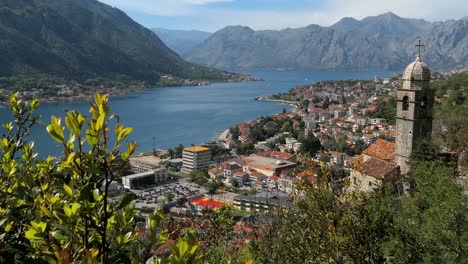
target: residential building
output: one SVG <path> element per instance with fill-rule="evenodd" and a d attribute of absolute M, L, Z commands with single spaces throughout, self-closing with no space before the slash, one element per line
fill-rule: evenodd
<path fill-rule="evenodd" d="M 188 147 L 183 150 L 183 157 L 182 172 L 189 172 L 201 170 L 208 170 L 209 166 L 211 162 L 211 153 L 209 149 L 205 147 L 195 146 L 191 147 Z"/>
<path fill-rule="evenodd" d="M 279 160 L 267 157 L 256 155 L 249 155 L 251 156 L 244 157 L 243 160 L 245 163 L 243 167 L 243 172 L 247 172 L 253 169 L 266 176 L 279 175 L 281 170 L 286 169 L 292 169 L 296 167 L 296 163 L 284 160 Z"/>
<path fill-rule="evenodd" d="M 261 192 L 257 194 L 249 196 L 241 195 L 234 198 L 234 207 L 241 210 L 252 212 L 267 212 L 273 208 L 283 207 L 284 208 L 288 208 L 292 206 L 289 200 L 289 194 L 284 193 L 280 192 Z"/>

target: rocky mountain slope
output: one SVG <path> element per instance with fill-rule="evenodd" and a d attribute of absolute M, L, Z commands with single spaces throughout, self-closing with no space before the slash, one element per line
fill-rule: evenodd
<path fill-rule="evenodd" d="M 401 70 L 409 61 L 413 60 L 416 52 L 415 39 L 419 36 L 426 45 L 423 54 L 425 61 L 430 64 L 432 68 L 445 68 L 459 65 L 466 66 L 468 59 L 468 16 L 458 20 L 431 23 L 423 20 L 403 18 L 391 13 L 387 13 L 382 15 L 365 18 L 359 21 L 352 18 L 344 18 L 330 27 L 311 25 L 301 28 L 286 29 L 278 31 L 272 30 L 255 31 L 247 27 L 239 26 L 229 26 L 218 31 L 201 44 L 186 54 L 185 58 L 189 61 L 213 67 L 225 69 L 331 69 L 354 70 Z"/>
<path fill-rule="evenodd" d="M 202 31 L 194 30 L 172 30 L 160 28 L 155 28 L 151 30 L 153 30 L 158 36 L 167 46 L 178 54 L 183 55 L 185 54 L 200 44 L 209 37 L 212 33 Z"/>
<path fill-rule="evenodd" d="M 218 80 L 225 78 L 225 73 L 216 70 L 188 63 L 171 50 L 158 38 L 156 34 L 140 25 L 127 16 L 124 12 L 95 0 L 2 0 L 0 7 L 0 78 L 24 78 L 33 76 L 40 78 L 61 78 L 82 81 L 91 78 L 105 78 L 123 80 L 137 80 L 151 82 L 158 82 L 163 75 L 170 75 L 178 78 Z"/>

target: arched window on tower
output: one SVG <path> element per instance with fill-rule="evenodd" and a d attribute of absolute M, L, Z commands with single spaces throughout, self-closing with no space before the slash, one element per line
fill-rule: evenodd
<path fill-rule="evenodd" d="M 408 100 L 409 100 L 408 96 L 404 96 L 402 100 L 402 109 L 403 111 L 407 111 L 409 107 L 409 105 Z"/>
<path fill-rule="evenodd" d="M 421 108 L 425 108 L 426 106 L 427 101 L 427 97 L 425 96 L 423 96 L 421 102 L 420 101 L 420 106 Z"/>

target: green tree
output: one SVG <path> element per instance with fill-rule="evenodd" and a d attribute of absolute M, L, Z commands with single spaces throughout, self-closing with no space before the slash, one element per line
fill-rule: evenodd
<path fill-rule="evenodd" d="M 306 154 L 313 156 L 314 155 L 321 149 L 322 149 L 322 146 L 319 139 L 314 136 L 313 134 L 309 134 L 309 135 L 304 137 L 300 139 L 300 143 L 302 143 L 301 149 L 300 152 Z"/>
<path fill-rule="evenodd" d="M 175 157 L 175 151 L 171 148 L 169 148 L 168 151 L 168 156 L 172 159 L 176 158 Z"/>
<path fill-rule="evenodd" d="M 136 148 L 136 143 L 124 141 L 133 129 L 122 126 L 117 120 L 112 130 L 109 125 L 116 120 L 109 114 L 108 97 L 96 94 L 90 108 L 90 118 L 74 111 L 68 111 L 64 119 L 66 127 L 62 125 L 62 120 L 53 116 L 47 130 L 50 136 L 62 145 L 64 158 L 55 162 L 51 156 L 45 160 L 37 160 L 33 150 L 33 143 L 26 142 L 26 136 L 39 117 L 34 113 L 38 105 L 36 99 L 28 103 L 19 100 L 15 94 L 10 99 L 14 121 L 3 126 L 5 133 L 0 140 L 0 234 L 0 262 L 51 263 L 108 263 L 112 262 L 129 263 L 133 261 L 145 262 L 152 257 L 152 252 L 165 241 L 162 231 L 163 216 L 160 212 L 150 217 L 150 226 L 145 232 L 149 239 L 143 242 L 139 238 L 135 220 L 136 213 L 131 202 L 136 196 L 130 193 L 117 198 L 115 202 L 110 202 L 109 186 L 112 182 L 117 181 L 129 158 Z M 180 240 L 171 250 L 175 255 L 184 250 L 184 258 L 197 260 L 198 245 Z M 185 247 L 190 249 L 189 253 L 185 252 Z M 148 256 L 141 252 L 151 252 Z"/>
<path fill-rule="evenodd" d="M 467 204 L 468 200 L 463 188 L 454 177 L 454 170 L 439 162 L 430 162 L 426 161 L 413 165 L 410 175 L 411 188 L 408 195 L 403 198 L 402 206 L 397 208 L 394 220 L 394 229 L 391 237 L 383 246 L 384 251 L 388 258 L 389 262 L 396 263 L 465 263 L 468 259 L 467 249 L 468 243 L 468 209 Z"/>
<path fill-rule="evenodd" d="M 219 186 L 219 184 L 215 181 L 211 181 L 208 185 L 208 190 L 209 194 L 215 194 Z"/>
<path fill-rule="evenodd" d="M 179 144 L 176 148 L 175 146 L 174 153 L 175 151 L 174 155 L 174 158 L 182 158 L 183 151 L 184 147 L 182 144 Z"/>
<path fill-rule="evenodd" d="M 395 191 L 394 185 L 398 181 L 384 181 L 380 187 L 370 192 L 344 192 L 342 188 L 330 181 L 331 173 L 324 165 L 302 157 L 300 160 L 306 171 L 318 174 L 318 183 L 303 181 L 297 186 L 298 194 L 291 197 L 294 205 L 285 210 L 274 211 L 270 214 L 271 222 L 260 237 L 252 242 L 250 247 L 256 261 L 262 263 L 465 263 L 468 259 L 468 253 L 466 249 L 468 245 L 468 216 L 467 198 L 464 191 L 462 180 L 454 177 L 454 169 L 438 161 L 422 161 L 414 164 L 406 184 L 412 183 L 407 195 L 402 195 Z M 345 187 L 350 183 L 346 180 L 342 183 Z"/>
<path fill-rule="evenodd" d="M 239 187 L 239 183 L 237 179 L 232 177 L 229 181 L 232 186 L 236 188 Z"/>

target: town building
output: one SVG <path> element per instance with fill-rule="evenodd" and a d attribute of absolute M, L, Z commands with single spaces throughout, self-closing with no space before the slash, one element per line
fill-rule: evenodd
<path fill-rule="evenodd" d="M 431 74 L 427 65 L 422 61 L 419 52 L 416 60 L 408 65 L 403 72 L 401 87 L 397 91 L 397 105 L 396 130 L 395 132 L 384 123 L 387 120 L 375 119 L 370 122 L 377 126 L 380 131 L 374 131 L 372 137 L 378 134 L 389 137 L 396 134 L 396 143 L 394 143 L 379 139 L 369 147 L 357 158 L 353 160 L 350 178 L 350 190 L 370 190 L 380 185 L 384 181 L 389 180 L 398 188 L 402 187 L 397 185 L 395 179 L 401 175 L 409 172 L 410 168 L 409 162 L 412 154 L 420 140 L 430 140 L 432 132 L 432 115 L 434 99 L 433 91 L 430 88 L 430 82 Z M 416 46 L 421 47 L 420 43 Z"/>
<path fill-rule="evenodd" d="M 357 190 L 366 191 L 371 190 L 376 187 L 380 186 L 383 180 L 390 180 L 399 175 L 399 167 L 395 162 L 395 144 L 381 139 L 380 139 L 362 152 L 360 156 L 353 161 L 353 163 L 350 178 L 350 185 L 349 190 Z"/>
<path fill-rule="evenodd" d="M 208 170 L 211 162 L 211 153 L 209 148 L 197 146 L 190 147 L 184 148 L 183 153 L 183 162 L 181 171 L 189 173 L 193 171 Z"/>
<path fill-rule="evenodd" d="M 284 193 L 280 192 L 260 192 L 259 194 L 247 196 L 245 195 L 240 195 L 234 198 L 234 202 L 233 204 L 235 208 L 240 210 L 252 212 L 267 212 L 273 208 L 283 207 L 284 208 L 288 208 L 292 206 L 289 200 L 289 194 Z"/>
<path fill-rule="evenodd" d="M 134 173 L 138 174 L 139 173 L 147 172 L 155 170 L 159 167 L 161 162 L 160 158 L 153 155 L 153 153 L 140 153 L 142 154 L 135 155 L 130 157 L 129 162 L 130 166 L 130 170 Z"/>
<path fill-rule="evenodd" d="M 296 167 L 296 163 L 285 160 L 280 160 L 272 158 L 255 155 L 249 155 L 251 156 L 244 157 L 243 160 L 245 163 L 243 167 L 243 172 L 247 172 L 253 169 L 262 174 L 268 177 L 275 175 L 280 175 L 280 172 L 285 169 L 292 169 Z"/>
<path fill-rule="evenodd" d="M 160 167 L 151 171 L 147 171 L 142 173 L 135 174 L 122 177 L 122 184 L 125 189 L 143 189 L 159 184 L 164 183 L 168 177 L 168 173 L 166 167 Z"/>

